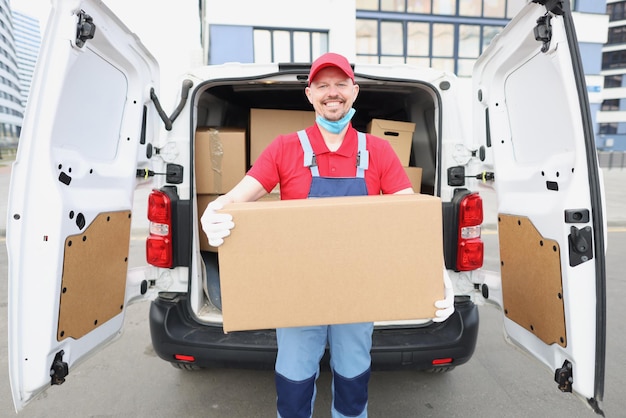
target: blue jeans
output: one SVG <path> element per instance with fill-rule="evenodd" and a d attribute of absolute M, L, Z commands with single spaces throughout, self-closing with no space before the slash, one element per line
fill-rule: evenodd
<path fill-rule="evenodd" d="M 367 418 L 368 385 L 370 374 L 371 358 L 370 353 L 372 341 L 373 323 L 354 324 L 285 328 L 277 329 L 278 354 L 276 364 L 277 409 L 279 418 L 308 418 L 312 416 L 316 392 L 316 380 L 319 375 L 320 368 L 319 364 L 328 343 L 330 349 L 331 357 L 330 363 L 333 375 L 332 387 L 333 395 L 332 418 L 354 417 Z"/>

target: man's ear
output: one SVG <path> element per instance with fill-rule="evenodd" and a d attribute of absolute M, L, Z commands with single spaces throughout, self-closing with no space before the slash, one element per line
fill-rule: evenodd
<path fill-rule="evenodd" d="M 305 90 L 305 94 L 310 104 L 313 104 L 311 97 L 311 94 L 310 87 L 306 87 Z"/>
<path fill-rule="evenodd" d="M 356 99 L 358 96 L 358 95 L 360 88 L 358 84 L 355 84 L 354 87 L 353 101 L 356 101 Z"/>

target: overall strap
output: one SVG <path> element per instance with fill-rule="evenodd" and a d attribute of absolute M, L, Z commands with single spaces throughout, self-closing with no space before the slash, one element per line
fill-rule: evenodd
<path fill-rule="evenodd" d="M 310 168 L 313 177 L 319 177 L 319 170 L 317 165 L 316 158 L 311 146 L 310 141 L 305 131 L 306 130 L 299 130 L 297 134 L 304 152 L 304 166 Z"/>
<path fill-rule="evenodd" d="M 369 169 L 369 153 L 366 147 L 366 137 L 365 133 L 358 132 L 358 145 L 357 158 L 356 163 L 357 167 L 356 178 L 364 178 L 365 170 Z"/>

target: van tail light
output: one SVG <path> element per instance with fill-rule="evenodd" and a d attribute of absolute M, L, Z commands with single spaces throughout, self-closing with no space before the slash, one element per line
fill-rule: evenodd
<path fill-rule="evenodd" d="M 146 241 L 146 259 L 148 264 L 158 267 L 167 268 L 171 268 L 173 264 L 172 223 L 172 203 L 170 197 L 161 191 L 157 190 L 153 190 L 148 198 L 148 207 L 149 235 Z"/>
<path fill-rule="evenodd" d="M 457 271 L 466 271 L 478 269 L 483 266 L 484 250 L 484 245 L 481 238 L 481 225 L 483 221 L 483 210 L 482 199 L 478 193 L 468 193 L 459 201 L 458 212 L 457 250 L 456 267 Z"/>

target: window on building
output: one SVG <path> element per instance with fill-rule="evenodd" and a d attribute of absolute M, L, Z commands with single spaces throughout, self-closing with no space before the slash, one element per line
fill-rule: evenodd
<path fill-rule="evenodd" d="M 432 0 L 432 14 L 450 15 L 454 15 L 457 13 L 456 6 L 457 0 Z M 467 1 L 463 0 L 461 1 Z"/>
<path fill-rule="evenodd" d="M 432 10 L 431 9 L 431 0 L 407 0 L 407 12 L 412 13 L 426 14 L 430 14 Z"/>
<path fill-rule="evenodd" d="M 609 28 L 608 39 L 608 44 L 619 44 L 626 43 L 626 26 L 620 26 L 614 27 Z"/>
<path fill-rule="evenodd" d="M 603 111 L 619 111 L 620 109 L 620 99 L 608 99 L 610 100 L 605 100 L 602 102 L 601 109 Z"/>
<path fill-rule="evenodd" d="M 381 10 L 385 11 L 396 12 L 405 12 L 405 0 L 381 0 L 380 3 Z"/>
<path fill-rule="evenodd" d="M 362 61 L 375 63 L 378 62 L 378 25 L 376 20 L 360 19 L 356 21 L 356 52 L 358 56 L 362 57 Z"/>
<path fill-rule="evenodd" d="M 360 10 L 374 10 L 388 12 L 424 14 L 456 15 L 463 16 L 479 17 L 502 18 L 512 18 L 527 2 L 527 0 L 356 0 L 356 8 Z"/>
<path fill-rule="evenodd" d="M 506 2 L 499 0 L 484 0 L 484 5 L 483 16 L 493 18 L 504 18 L 505 14 Z"/>
<path fill-rule="evenodd" d="M 618 51 L 604 52 L 602 56 L 602 70 L 611 69 L 617 69 L 626 68 L 626 50 L 620 50 Z"/>
<path fill-rule="evenodd" d="M 602 134 L 617 134 L 618 130 L 618 124 L 616 123 L 603 123 L 599 124 L 599 133 Z"/>
<path fill-rule="evenodd" d="M 506 7 L 506 18 L 511 19 L 526 5 L 527 1 L 525 0 L 507 0 Z"/>
<path fill-rule="evenodd" d="M 483 0 L 462 0 L 459 5 L 459 15 L 464 16 L 471 16 L 480 17 L 482 14 L 482 6 Z"/>
<path fill-rule="evenodd" d="M 378 10 L 378 0 L 356 0 L 356 7 L 357 9 L 366 10 Z"/>
<path fill-rule="evenodd" d="M 617 21 L 626 19 L 626 10 L 624 2 L 619 2 L 615 3 L 611 3 L 607 4 L 607 13 L 609 16 L 609 21 Z"/>
<path fill-rule="evenodd" d="M 254 48 L 254 62 L 260 63 L 283 62 L 311 62 L 318 56 L 328 51 L 328 31 L 312 31 L 288 29 L 283 28 L 279 29 L 275 28 L 256 28 L 253 30 Z"/>
<path fill-rule="evenodd" d="M 381 55 L 386 56 L 397 56 L 404 57 L 404 38 L 403 22 L 392 22 L 384 21 L 380 23 Z"/>
<path fill-rule="evenodd" d="M 619 74 L 617 75 L 609 75 L 604 77 L 604 87 L 607 88 L 618 88 L 622 87 L 622 83 L 623 75 Z"/>
<path fill-rule="evenodd" d="M 407 22 L 407 56 L 412 57 L 429 57 L 430 53 L 430 24 L 422 22 Z"/>
<path fill-rule="evenodd" d="M 372 63 L 384 63 L 397 62 L 432 67 L 453 72 L 461 76 L 470 76 L 476 60 L 506 23 L 508 14 L 517 12 L 526 4 L 525 0 L 357 0 L 356 42 L 357 46 L 357 61 Z M 467 17 L 476 18 L 488 18 L 502 21 L 501 25 L 484 25 L 478 20 L 473 24 L 468 23 Z M 367 18 L 360 18 L 359 10 L 368 11 Z M 380 12 L 380 18 L 372 17 L 371 10 Z M 437 19 L 421 16 L 425 14 L 437 15 Z"/>

